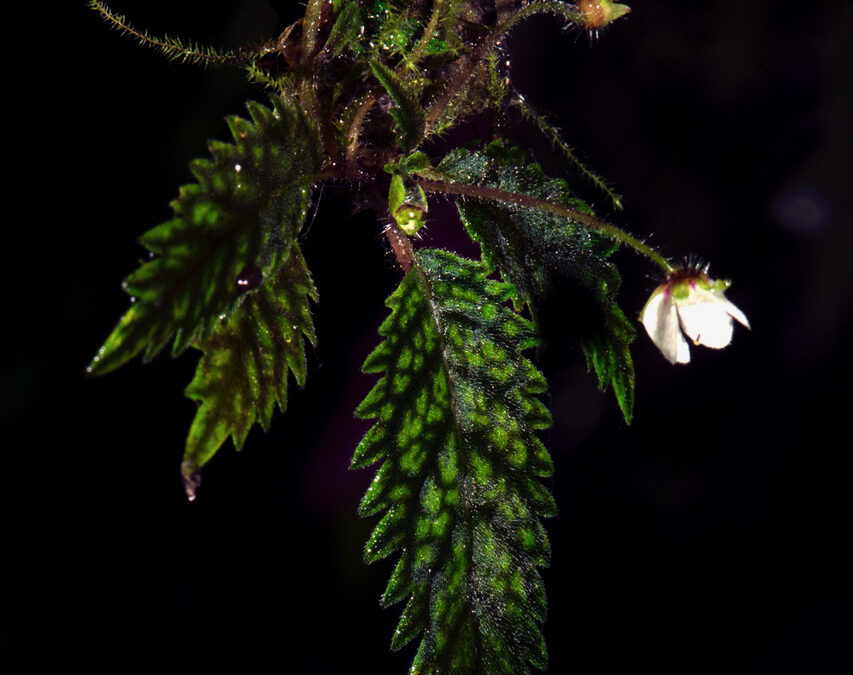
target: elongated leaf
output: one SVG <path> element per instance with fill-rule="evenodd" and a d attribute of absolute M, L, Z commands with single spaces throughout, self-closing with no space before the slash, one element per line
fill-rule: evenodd
<path fill-rule="evenodd" d="M 520 352 L 536 344 L 533 327 L 504 304 L 514 292 L 510 285 L 486 279 L 487 267 L 443 251 L 419 251 L 413 267 L 387 303 L 394 310 L 379 330 L 385 341 L 365 360 L 364 371 L 385 373 L 356 412 L 362 418 L 379 418 L 355 451 L 353 468 L 383 461 L 359 508 L 362 515 L 383 514 L 364 551 L 368 562 L 402 552 L 382 600 L 386 606 L 409 598 L 391 644 L 396 649 L 423 633 L 411 671 L 419 673 L 528 673 L 530 664 L 543 669 L 548 658 L 538 626 L 546 614 L 545 592 L 538 570 L 549 563 L 550 549 L 540 518 L 555 514 L 554 500 L 538 479 L 552 474 L 551 459 L 534 431 L 550 426 L 550 414 L 536 397 L 547 389 L 544 378 Z"/>
<path fill-rule="evenodd" d="M 298 233 L 305 216 L 308 203 L 311 176 L 321 168 L 322 156 L 314 127 L 296 103 L 275 98 L 273 111 L 252 101 L 247 105 L 253 122 L 232 116 L 228 120 L 235 144 L 212 142 L 209 147 L 214 160 L 196 160 L 190 167 L 198 182 L 181 188 L 178 198 L 172 202 L 174 218 L 145 233 L 140 240 L 153 256 L 125 280 L 124 287 L 135 300 L 89 366 L 90 373 L 99 374 L 115 369 L 143 350 L 146 360 L 154 356 L 174 334 L 173 353 L 178 354 L 192 342 L 203 342 L 222 316 L 230 311 L 243 292 L 237 282 L 245 269 L 257 268 L 267 276 Z"/>
<path fill-rule="evenodd" d="M 352 0 L 340 6 L 333 7 L 336 17 L 324 47 L 332 56 L 336 56 L 346 47 L 357 43 L 361 26 L 363 25 L 360 8 L 357 2 Z"/>
<path fill-rule="evenodd" d="M 542 211 L 495 202 L 460 199 L 457 203 L 460 215 L 472 238 L 480 244 L 484 261 L 518 289 L 517 303 L 526 303 L 534 313 L 537 300 L 544 295 L 549 286 L 549 276 L 555 272 L 576 282 L 590 302 L 598 308 L 598 318 L 581 339 L 588 367 L 596 372 L 601 388 L 612 386 L 625 420 L 630 422 L 633 410 L 634 372 L 629 348 L 635 334 L 633 327 L 615 301 L 621 279 L 614 265 L 607 260 L 616 247 L 613 240 L 570 219 Z M 565 181 L 547 179 L 538 165 L 527 163 L 522 152 L 495 141 L 478 153 L 462 149 L 451 152 L 437 167 L 437 172 L 456 182 L 494 187 L 503 190 L 544 199 L 581 211 L 592 212 L 588 206 L 570 195 Z"/>
<path fill-rule="evenodd" d="M 214 329 L 206 343 L 194 377 L 185 393 L 200 404 L 188 436 L 182 470 L 188 489 L 197 487 L 197 471 L 212 457 L 230 434 L 237 450 L 241 448 L 252 424 L 258 422 L 264 430 L 268 429 L 276 403 L 282 412 L 287 406 L 287 372 L 291 370 L 298 385 L 303 386 L 307 377 L 303 335 L 315 344 L 315 336 L 308 299 L 317 300 L 317 294 L 298 244 L 294 242 L 287 257 L 269 282 L 247 291 L 242 303 Z"/>
<path fill-rule="evenodd" d="M 405 152 L 409 152 L 418 146 L 423 139 L 425 128 L 425 117 L 423 109 L 413 91 L 395 75 L 393 71 L 379 61 L 371 61 L 370 66 L 374 75 L 387 92 L 396 105 L 390 112 L 396 122 L 399 130 L 401 149 Z"/>

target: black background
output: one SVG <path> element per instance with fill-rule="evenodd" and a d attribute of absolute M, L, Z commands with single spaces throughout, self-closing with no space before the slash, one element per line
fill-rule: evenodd
<path fill-rule="evenodd" d="M 553 673 L 841 673 L 853 664 L 850 453 L 851 217 L 853 86 L 853 4 L 841 2 L 634 2 L 634 11 L 595 42 L 547 17 L 529 20 L 508 41 L 513 81 L 532 103 L 553 116 L 573 146 L 625 196 L 627 209 L 611 217 L 676 258 L 693 253 L 711 261 L 713 274 L 735 280 L 728 296 L 750 316 L 752 332 L 737 327 L 733 345 L 720 353 L 695 348 L 690 366 L 669 366 L 643 333 L 635 342 L 637 402 L 634 424 L 625 426 L 611 393 L 600 394 L 579 353 L 553 336 L 542 356 L 555 423 L 545 438 L 556 463 L 553 489 L 562 513 L 548 524 L 554 560 L 546 572 L 550 616 L 544 627 Z M 193 372 L 195 357 L 132 364 L 102 379 L 85 379 L 83 369 L 129 302 L 118 284 L 144 254 L 134 238 L 169 217 L 168 203 L 190 178 L 188 160 L 206 154 L 205 139 L 227 137 L 223 117 L 262 95 L 236 71 L 207 71 L 169 63 L 112 32 L 81 1 L 21 6 L 6 16 L 4 280 L 0 424 L 0 505 L 5 572 L 0 590 L 0 651 L 11 672 L 74 672 L 228 668 L 240 672 L 405 672 L 415 649 L 392 653 L 387 646 L 401 609 L 377 606 L 393 563 L 362 564 L 361 549 L 374 522 L 354 515 L 372 471 L 348 472 L 351 450 L 369 425 L 351 415 L 376 378 L 359 374 L 398 274 L 371 216 L 349 217 L 339 188 L 327 189 L 304 249 L 322 298 L 315 312 L 320 345 L 309 354 L 309 378 L 266 435 L 255 429 L 240 456 L 228 444 L 206 469 L 199 500 L 191 505 L 183 498 L 177 466 L 195 405 L 181 395 Z M 300 12 L 297 3 L 231 2 L 126 0 L 112 3 L 142 27 L 233 47 L 272 35 Z M 656 283 L 651 267 L 628 252 L 620 252 L 623 306 L 633 319 Z M 444 243 L 455 224 L 437 207 L 427 242 Z M 562 171 L 558 157 L 531 141 L 550 174 Z M 607 214 L 602 198 L 579 182 L 577 188 Z"/>

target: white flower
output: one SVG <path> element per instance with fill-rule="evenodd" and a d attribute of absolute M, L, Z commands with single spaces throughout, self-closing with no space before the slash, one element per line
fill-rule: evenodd
<path fill-rule="evenodd" d="M 687 268 L 673 271 L 667 278 L 652 294 L 642 311 L 639 318 L 652 340 L 670 363 L 688 363 L 690 359 L 690 349 L 684 333 L 696 344 L 701 344 L 711 348 L 720 349 L 730 344 L 733 332 L 733 318 L 749 329 L 749 322 L 741 310 L 725 298 L 724 292 L 730 285 L 730 281 L 710 279 L 705 270 Z"/>

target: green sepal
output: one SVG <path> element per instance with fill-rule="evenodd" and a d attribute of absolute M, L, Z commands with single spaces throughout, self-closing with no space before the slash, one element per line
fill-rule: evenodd
<path fill-rule="evenodd" d="M 571 219 L 546 212 L 496 202 L 458 199 L 457 206 L 462 220 L 472 238 L 480 244 L 483 259 L 491 269 L 499 269 L 503 278 L 511 282 L 517 290 L 516 305 L 526 304 L 535 315 L 537 303 L 549 290 L 551 274 L 557 273 L 573 281 L 596 315 L 588 324 L 588 330 L 579 337 L 588 368 L 595 371 L 602 389 L 611 386 L 626 422 L 632 419 L 634 395 L 634 373 L 630 350 L 635 331 L 615 301 L 621 280 L 617 269 L 608 259 L 618 245 L 614 240 Z M 500 141 L 495 141 L 476 153 L 460 148 L 449 153 L 435 170 L 435 174 L 453 182 L 487 186 L 554 202 L 581 212 L 593 213 L 589 206 L 571 195 L 565 182 L 547 178 L 539 166 L 528 162 L 523 152 Z"/>
<path fill-rule="evenodd" d="M 372 60 L 369 65 L 374 75 L 396 105 L 390 112 L 398 127 L 400 147 L 405 153 L 410 152 L 420 144 L 423 139 L 425 131 L 425 117 L 423 108 L 413 90 L 399 79 L 393 70 L 376 60 Z"/>
<path fill-rule="evenodd" d="M 388 204 L 390 213 L 399 227 L 406 235 L 413 236 L 425 225 L 424 217 L 428 210 L 427 198 L 421 186 L 416 184 L 406 189 L 403 178 L 400 174 L 395 174 L 392 178 L 389 189 Z"/>
<path fill-rule="evenodd" d="M 300 230 L 307 210 L 312 177 L 322 166 L 322 152 L 315 127 L 297 103 L 273 97 L 273 110 L 252 101 L 247 104 L 252 121 L 234 117 L 227 118 L 234 143 L 210 142 L 212 160 L 199 159 L 189 165 L 197 183 L 183 186 L 171 205 L 175 217 L 142 235 L 141 242 L 152 256 L 124 281 L 124 287 L 134 301 L 88 367 L 91 374 L 102 374 L 120 366 L 142 351 L 148 361 L 174 336 L 173 353 L 178 354 L 192 343 L 203 343 L 223 315 L 227 316 L 243 296 L 237 280 L 247 268 L 257 268 L 268 277 Z"/>
<path fill-rule="evenodd" d="M 538 569 L 549 564 L 550 548 L 540 518 L 555 514 L 554 501 L 539 478 L 551 475 L 552 462 L 535 432 L 550 425 L 550 416 L 537 396 L 545 391 L 544 378 L 521 353 L 538 342 L 532 325 L 505 304 L 516 293 L 511 285 L 487 279 L 488 267 L 443 251 L 425 250 L 417 252 L 412 268 L 387 302 L 393 311 L 378 331 L 385 338 L 366 360 L 364 371 L 384 373 L 357 411 L 357 416 L 379 418 L 358 446 L 351 466 L 359 467 L 382 462 L 361 503 L 360 515 L 382 514 L 365 548 L 365 560 L 374 561 L 399 550 L 401 554 L 382 597 L 383 606 L 408 600 L 391 643 L 394 650 L 423 634 L 411 671 L 523 673 L 545 664 L 544 644 L 537 625 L 545 618 L 545 595 Z"/>
<path fill-rule="evenodd" d="M 395 174 L 392 178 L 389 189 L 388 201 L 389 211 L 393 215 L 396 211 L 405 202 L 406 191 L 403 179 L 401 175 Z"/>
<path fill-rule="evenodd" d="M 272 278 L 264 281 L 255 289 L 246 291 L 239 306 L 215 328 L 203 346 L 203 354 L 185 394 L 200 403 L 187 438 L 182 470 L 187 478 L 206 464 L 230 435 L 237 450 L 241 449 L 251 427 L 256 421 L 265 431 L 269 428 L 275 405 L 283 412 L 287 405 L 288 371 L 292 373 L 297 384 L 304 387 L 307 370 L 303 336 L 315 345 L 316 339 L 308 300 L 317 301 L 317 293 L 298 244 L 293 242 L 288 255 L 274 272 Z"/>

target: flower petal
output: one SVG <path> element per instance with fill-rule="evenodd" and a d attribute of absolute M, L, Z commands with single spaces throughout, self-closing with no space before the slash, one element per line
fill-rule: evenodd
<path fill-rule="evenodd" d="M 678 315 L 670 293 L 659 289 L 651 297 L 643 309 L 639 318 L 654 343 L 670 363 L 686 363 L 690 361 L 689 347 L 679 327 Z"/>
<path fill-rule="evenodd" d="M 685 364 L 690 362 L 690 352 L 688 343 L 681 331 L 679 326 L 677 332 L 677 363 Z"/>
<path fill-rule="evenodd" d="M 708 302 L 678 304 L 677 309 L 681 327 L 694 343 L 703 345 L 711 348 L 720 349 L 730 344 L 733 332 L 733 325 L 732 318 L 727 309 L 727 301 L 714 301 Z"/>
<path fill-rule="evenodd" d="M 725 307 L 727 312 L 736 320 L 744 326 L 748 328 L 751 328 L 748 320 L 744 313 L 739 308 L 729 301 L 725 299 Z"/>

